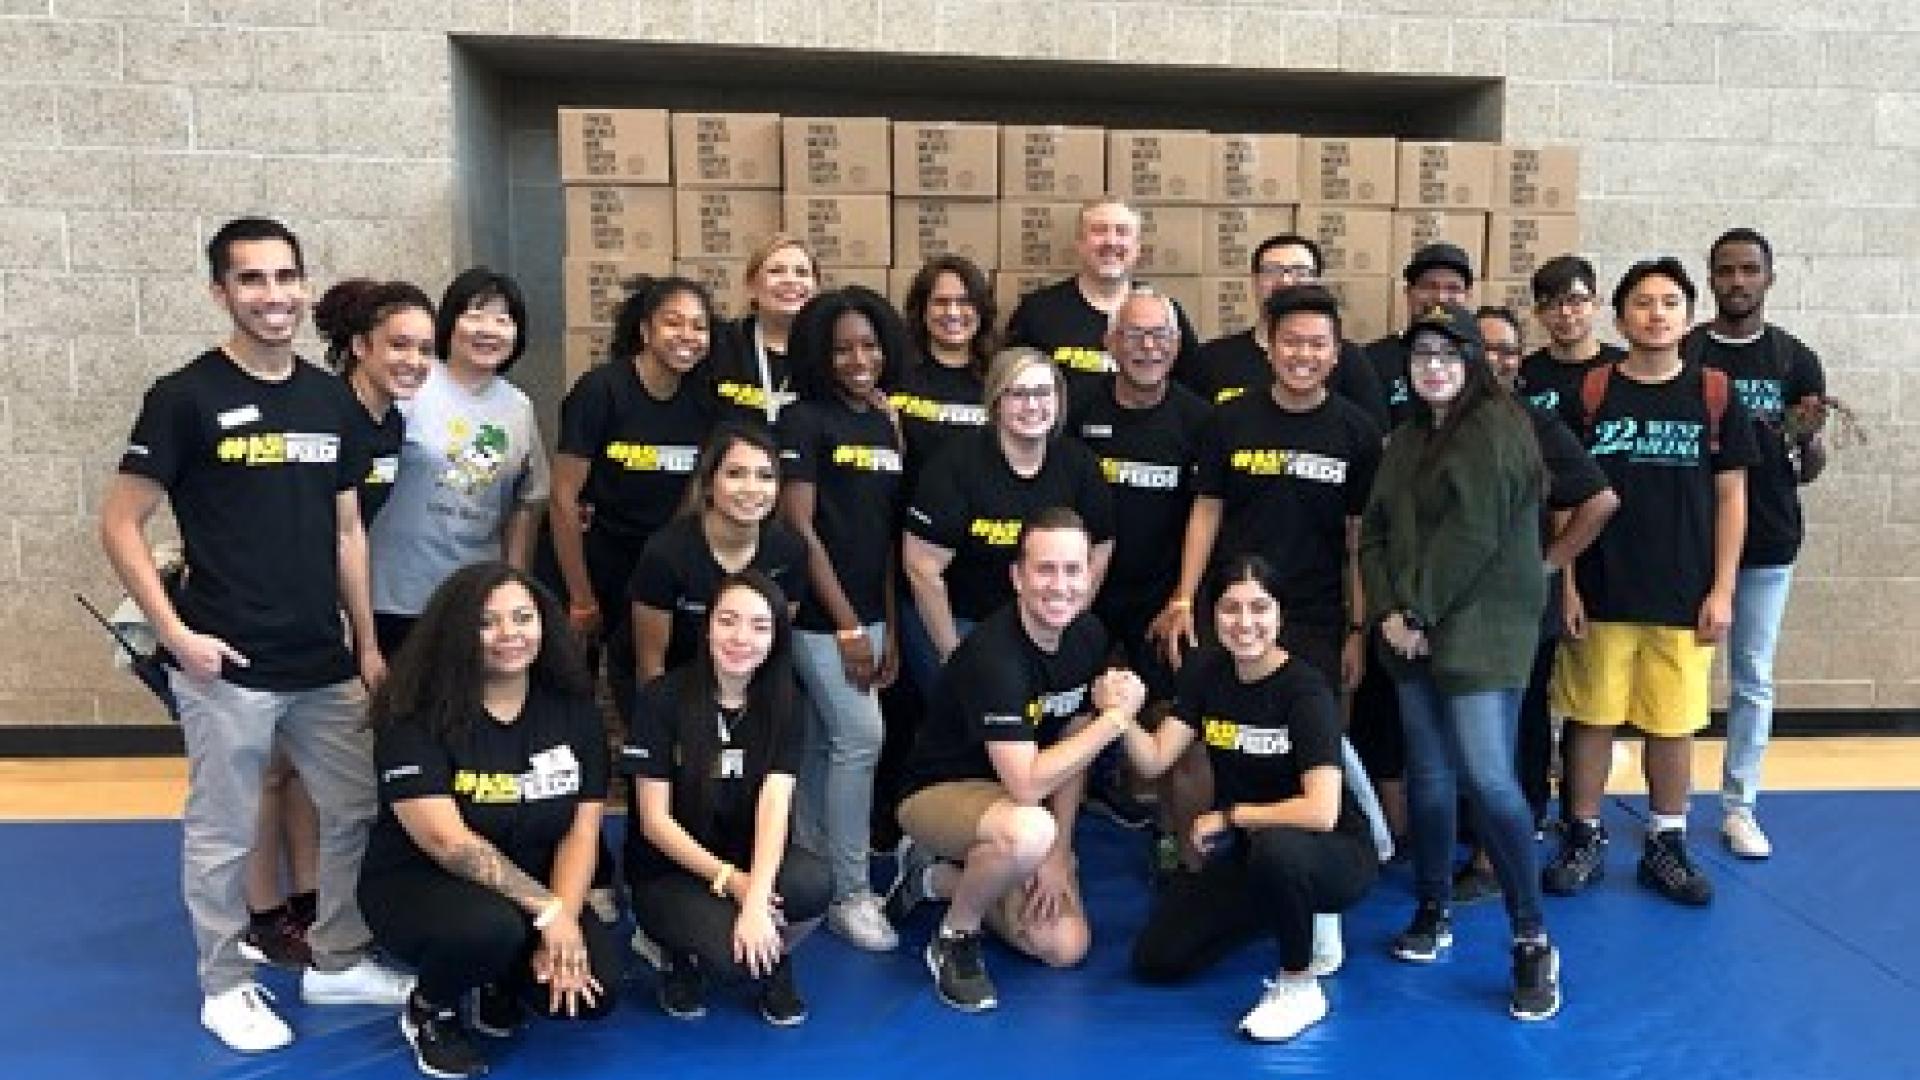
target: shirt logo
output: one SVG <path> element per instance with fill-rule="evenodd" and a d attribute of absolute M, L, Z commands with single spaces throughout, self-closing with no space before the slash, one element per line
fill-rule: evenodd
<path fill-rule="evenodd" d="M 1116 367 L 1110 355 L 1103 350 L 1074 346 L 1061 346 L 1054 351 L 1053 358 L 1056 364 L 1070 371 L 1089 374 L 1109 373 L 1115 371 Z"/>
<path fill-rule="evenodd" d="M 1113 426 L 1106 424 L 1084 424 L 1081 429 L 1082 438 L 1111 438 L 1113 434 Z"/>
<path fill-rule="evenodd" d="M 261 418 L 261 413 L 257 405 L 250 404 L 218 413 L 216 419 L 218 426 L 224 431 L 250 423 L 258 422 Z"/>
<path fill-rule="evenodd" d="M 332 464 L 338 460 L 340 438 L 336 435 L 316 433 L 284 432 L 229 436 L 216 443 L 215 453 L 222 463 L 243 465 L 249 467 L 266 467 L 300 464 Z"/>
<path fill-rule="evenodd" d="M 370 465 L 369 472 L 363 483 L 372 486 L 384 486 L 393 484 L 397 478 L 398 466 L 398 455 L 387 455 L 374 458 Z"/>
<path fill-rule="evenodd" d="M 935 423 L 958 426 L 980 426 L 986 424 L 987 416 L 985 406 L 980 404 L 941 402 L 902 393 L 892 395 L 889 401 L 902 416 Z"/>
<path fill-rule="evenodd" d="M 1703 447 L 1706 425 L 1698 422 L 1666 420 L 1641 421 L 1633 417 L 1601 421 L 1595 425 L 1594 443 L 1590 451 L 1594 457 L 1625 457 L 1629 462 L 1662 466 L 1696 466 L 1704 460 Z"/>
<path fill-rule="evenodd" d="M 505 470 L 509 458 L 510 442 L 506 429 L 498 424 L 482 423 L 477 428 L 463 416 L 449 420 L 444 453 L 449 465 L 440 476 L 441 484 L 470 496 L 495 483 Z"/>
<path fill-rule="evenodd" d="M 1214 397 L 1214 405 L 1223 404 L 1243 395 L 1248 388 L 1241 386 L 1234 386 L 1232 387 L 1224 387 L 1217 391 Z"/>
<path fill-rule="evenodd" d="M 394 767 L 382 772 L 382 781 L 389 783 L 406 778 L 420 775 L 422 771 L 419 765 L 408 764 Z"/>
<path fill-rule="evenodd" d="M 1784 413 L 1784 387 L 1779 379 L 1732 379 L 1732 385 L 1741 402 L 1756 419 L 1766 423 L 1778 422 Z"/>
<path fill-rule="evenodd" d="M 1244 725 L 1223 717 L 1209 716 L 1202 720 L 1203 736 L 1208 747 L 1224 751 L 1235 752 L 1257 757 L 1272 757 L 1285 755 L 1291 751 L 1290 731 L 1287 727 L 1269 728 Z"/>
<path fill-rule="evenodd" d="M 470 770 L 457 771 L 453 781 L 453 792 L 457 795 L 465 795 L 476 804 L 506 804 L 541 801 L 575 794 L 580 790 L 581 772 L 578 761 L 569 746 L 563 744 L 534 754 L 530 757 L 528 770 L 521 773 L 487 773 Z"/>
<path fill-rule="evenodd" d="M 1230 458 L 1230 468 L 1251 476 L 1275 477 L 1282 476 L 1335 485 L 1345 483 L 1348 465 L 1347 461 L 1308 452 L 1277 449 L 1249 449 L 1234 451 Z"/>
<path fill-rule="evenodd" d="M 609 460 L 629 472 L 652 472 L 676 474 L 691 474 L 699 451 L 697 447 L 685 445 L 664 445 L 615 441 L 608 444 L 602 453 Z"/>
<path fill-rule="evenodd" d="M 1125 487 L 1146 490 L 1171 491 L 1180 487 L 1182 469 L 1178 466 L 1103 458 L 1100 463 L 1104 479 L 1111 486 Z"/>
<path fill-rule="evenodd" d="M 834 448 L 831 458 L 832 464 L 856 471 L 884 473 L 898 473 L 902 471 L 901 455 L 894 448 L 853 445 L 842 445 Z"/>
<path fill-rule="evenodd" d="M 975 519 L 970 523 L 968 532 L 971 537 L 981 540 L 985 545 L 992 547 L 1014 547 L 1018 542 L 1023 523 L 1021 519 Z"/>

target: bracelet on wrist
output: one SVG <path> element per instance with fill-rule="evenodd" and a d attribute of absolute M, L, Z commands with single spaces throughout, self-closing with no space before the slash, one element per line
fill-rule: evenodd
<path fill-rule="evenodd" d="M 1193 604 L 1192 600 L 1187 598 L 1180 598 L 1176 597 L 1169 600 L 1166 606 L 1174 610 L 1191 611 Z"/>
<path fill-rule="evenodd" d="M 532 920 L 533 927 L 537 930 L 544 930 L 555 921 L 564 909 L 565 905 L 563 899 L 553 896 L 536 916 Z"/>
<path fill-rule="evenodd" d="M 865 639 L 865 631 L 859 628 L 835 630 L 835 636 L 838 641 L 845 643 L 849 643 Z"/>
<path fill-rule="evenodd" d="M 711 884 L 711 891 L 715 896 L 724 898 L 727 894 L 726 887 L 734 872 L 734 868 L 729 864 L 723 863 L 720 869 L 716 874 Z"/>

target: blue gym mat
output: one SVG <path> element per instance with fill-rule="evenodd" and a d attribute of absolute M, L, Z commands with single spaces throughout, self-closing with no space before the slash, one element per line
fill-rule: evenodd
<path fill-rule="evenodd" d="M 1780 854 L 1765 863 L 1739 863 L 1718 846 L 1708 801 L 1696 804 L 1696 850 L 1718 887 L 1711 909 L 1682 910 L 1634 884 L 1640 825 L 1635 801 L 1611 804 L 1609 876 L 1583 897 L 1547 900 L 1550 927 L 1563 952 L 1566 1007 L 1555 1020 L 1525 1026 L 1506 1017 L 1506 921 L 1497 902 L 1458 910 L 1454 952 L 1434 966 L 1397 964 L 1384 949 L 1411 909 L 1407 869 L 1396 865 L 1346 922 L 1347 966 L 1327 982 L 1331 1016 L 1290 1046 L 1257 1046 L 1236 1040 L 1231 1030 L 1275 962 L 1270 945 L 1252 946 L 1187 988 L 1145 989 L 1126 976 L 1127 947 L 1146 910 L 1144 838 L 1098 821 L 1082 826 L 1082 874 L 1097 941 L 1088 963 L 1074 972 L 1047 971 L 995 946 L 987 954 L 1003 1006 L 981 1017 L 956 1014 L 935 1001 L 918 951 L 934 923 L 931 908 L 909 922 L 903 951 L 876 958 L 817 933 L 798 952 L 798 973 L 813 1014 L 802 1028 L 774 1031 L 755 1016 L 744 994 L 715 993 L 705 1020 L 674 1022 L 652 1004 L 652 972 L 636 959 L 615 1015 L 596 1025 L 537 1022 L 513 1040 L 485 1042 L 496 1077 L 768 1077 L 809 1080 L 849 1076 L 948 1078 L 1245 1076 L 1831 1078 L 1920 1078 L 1920 870 L 1920 792 L 1768 795 L 1762 809 Z M 199 1028 L 189 931 L 179 896 L 177 823 L 0 825 L 0 917 L 13 936 L 0 957 L 0 1078 L 403 1078 L 417 1075 L 390 1010 L 362 1007 L 306 1008 L 289 974 L 263 975 L 299 1039 L 290 1049 L 250 1059 L 227 1052 Z"/>

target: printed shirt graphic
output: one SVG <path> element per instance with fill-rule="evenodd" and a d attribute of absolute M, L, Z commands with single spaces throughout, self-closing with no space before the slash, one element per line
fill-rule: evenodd
<path fill-rule="evenodd" d="M 1177 582 L 1179 552 L 1194 494 L 1194 467 L 1201 431 L 1210 412 L 1207 404 L 1181 384 L 1170 384 L 1162 401 L 1150 409 L 1125 409 L 1115 399 L 1113 376 L 1091 387 L 1069 415 L 1067 433 L 1085 444 L 1099 459 L 1102 475 L 1114 495 L 1115 550 L 1100 597 L 1103 612 L 1108 604 L 1156 608 L 1170 596 Z"/>
<path fill-rule="evenodd" d="M 1796 473 L 1785 431 L 1786 408 L 1810 396 L 1823 397 L 1827 393 L 1824 372 L 1816 353 L 1779 327 L 1768 326 L 1756 338 L 1746 341 L 1724 340 L 1705 327 L 1694 329 L 1683 353 L 1728 374 L 1735 395 L 1751 414 L 1755 428 L 1757 459 L 1748 472 L 1748 528 L 1742 553 L 1742 566 L 1785 566 L 1794 563 L 1805 534 Z"/>
<path fill-rule="evenodd" d="M 1625 358 L 1625 351 L 1616 346 L 1603 343 L 1594 359 L 1584 363 L 1562 363 L 1554 359 L 1546 348 L 1538 349 L 1522 359 L 1519 377 L 1519 393 L 1533 406 L 1550 411 L 1560 411 L 1565 403 L 1578 401 L 1585 373 L 1594 367 L 1617 362 Z"/>
<path fill-rule="evenodd" d="M 676 513 L 699 451 L 718 417 L 719 407 L 699 369 L 685 377 L 672 397 L 657 400 L 645 387 L 631 362 L 598 365 L 580 376 L 562 401 L 557 451 L 589 463 L 580 498 L 592 510 L 591 529 L 628 545 L 640 545 Z"/>
<path fill-rule="evenodd" d="M 644 547 L 628 584 L 629 600 L 670 614 L 671 628 L 664 666 L 674 669 L 691 659 L 704 636 L 708 609 L 725 573 L 708 546 L 699 515 L 689 514 L 674 519 L 653 534 Z M 759 542 L 747 566 L 770 577 L 792 604 L 807 602 L 806 547 L 796 532 L 778 520 L 767 520 L 761 527 Z"/>
<path fill-rule="evenodd" d="M 1711 587 L 1716 473 L 1749 467 L 1757 457 L 1752 424 L 1738 398 L 1730 400 L 1720 426 L 1720 449 L 1716 455 L 1707 447 L 1708 418 L 1700 368 L 1689 364 L 1665 383 L 1640 383 L 1616 369 L 1591 429 L 1584 431 L 1583 407 L 1577 400 L 1562 407 L 1561 417 L 1583 437 L 1588 449 L 1622 502 L 1619 509 L 1576 567 L 1576 582 L 1590 620 L 1686 627 L 1697 624 L 1699 606 Z"/>
<path fill-rule="evenodd" d="M 1112 359 L 1104 345 L 1110 318 L 1087 301 L 1075 278 L 1071 277 L 1031 292 L 1020 300 L 1007 324 L 1006 338 L 1009 345 L 1034 347 L 1050 357 L 1067 372 L 1072 396 L 1077 397 L 1084 392 L 1085 384 L 1114 370 Z M 1181 340 L 1175 366 L 1190 365 L 1200 343 L 1184 311 L 1175 305 Z"/>
<path fill-rule="evenodd" d="M 858 412 L 837 397 L 829 400 L 800 401 L 784 410 L 777 425 L 783 481 L 814 485 L 813 527 L 831 562 L 842 590 L 862 625 L 883 621 L 890 555 L 896 548 L 903 491 L 903 460 L 893 422 L 877 407 Z M 809 632 L 828 633 L 838 629 L 811 589 L 800 610 L 797 626 Z"/>
<path fill-rule="evenodd" d="M 918 473 L 961 434 L 985 425 L 988 419 L 981 380 L 967 369 L 946 367 L 930 359 L 923 358 L 910 366 L 890 393 L 890 401 L 898 415 L 906 449 L 907 490 L 911 490 Z"/>
<path fill-rule="evenodd" d="M 1255 339 L 1255 331 L 1251 329 L 1213 340 L 1199 346 L 1190 366 L 1176 365 L 1173 377 L 1213 405 L 1220 405 L 1246 393 L 1264 391 L 1272 382 L 1272 365 L 1267 353 Z M 1385 394 L 1363 348 L 1351 341 L 1341 341 L 1337 361 L 1327 379 L 1328 388 L 1362 409 L 1383 432 L 1387 430 L 1388 416 Z"/>
<path fill-rule="evenodd" d="M 373 568 L 373 603 L 376 611 L 405 615 L 418 615 L 435 588 L 449 575 L 464 566 L 502 556 L 506 520 L 517 508 L 545 503 L 549 488 L 548 464 L 528 397 L 506 380 L 493 377 L 477 393 L 461 386 L 438 364 L 416 397 L 400 406 L 406 418 L 406 434 L 401 451 L 399 475 L 387 505 L 370 532 Z"/>

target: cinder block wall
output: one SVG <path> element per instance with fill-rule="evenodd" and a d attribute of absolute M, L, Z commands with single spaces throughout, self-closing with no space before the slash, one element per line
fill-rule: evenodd
<path fill-rule="evenodd" d="M 436 292 L 459 260 L 529 261 L 553 223 L 493 221 L 499 212 L 537 214 L 546 170 L 538 140 L 519 131 L 468 131 L 466 146 L 494 146 L 514 197 L 461 203 L 462 173 L 487 164 L 454 160 L 462 96 L 483 93 L 456 72 L 450 34 L 778 45 L 1137 63 L 1492 76 L 1505 79 L 1505 138 L 1579 143 L 1585 149 L 1587 245 L 1608 275 L 1639 255 L 1675 251 L 1699 267 L 1711 236 L 1733 223 L 1762 227 L 1781 250 L 1773 314 L 1822 351 L 1836 389 L 1862 413 L 1873 435 L 1808 495 L 1812 525 L 1780 664 L 1785 706 L 1920 709 L 1920 370 L 1910 358 L 1920 334 L 1920 6 L 1905 0 L 1804 4 L 1787 0 L 1479 0 L 1036 1 L 1032 0 L 832 0 L 798 5 L 742 0 L 0 0 L 0 333 L 0 624 L 15 630 L 0 656 L 0 725 L 85 725 L 159 721 L 70 598 L 76 590 L 103 602 L 118 595 L 92 534 L 100 494 L 145 383 L 204 348 L 224 327 L 206 296 L 199 244 L 223 218 L 246 211 L 283 215 L 302 231 L 318 285 L 349 273 L 409 277 Z M 558 379 L 553 349 L 541 347 L 525 365 L 530 389 L 550 401 Z M 517 122 L 511 102 L 481 111 Z"/>

